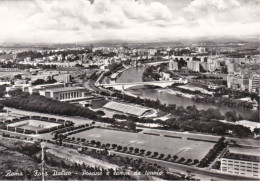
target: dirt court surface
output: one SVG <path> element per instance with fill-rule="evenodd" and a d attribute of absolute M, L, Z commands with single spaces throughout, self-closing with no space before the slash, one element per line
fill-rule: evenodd
<path fill-rule="evenodd" d="M 88 141 L 94 140 L 99 141 L 103 144 L 107 144 L 107 143 L 120 145 L 123 146 L 132 147 L 141 149 L 145 149 L 147 151 L 162 153 L 166 156 L 169 154 L 173 155 L 177 155 L 179 158 L 183 157 L 186 159 L 196 159 L 201 160 L 208 152 L 214 145 L 214 143 L 205 142 L 201 141 L 196 141 L 188 140 L 184 136 L 183 139 L 175 138 L 170 138 L 162 136 L 147 135 L 142 133 L 132 133 L 119 131 L 115 131 L 106 129 L 95 128 L 93 129 L 78 133 L 70 136 L 71 137 L 80 138 L 84 138 Z"/>

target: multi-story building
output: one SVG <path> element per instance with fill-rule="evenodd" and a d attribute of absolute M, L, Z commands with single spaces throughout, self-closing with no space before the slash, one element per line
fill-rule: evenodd
<path fill-rule="evenodd" d="M 222 157 L 221 160 L 221 172 L 223 172 L 229 174 L 239 175 L 249 177 L 255 178 L 259 178 L 260 176 L 260 149 L 258 148 L 235 147 L 234 147 L 229 147 L 225 152 Z"/>
<path fill-rule="evenodd" d="M 259 92 L 260 86 L 260 75 L 258 74 L 254 74 L 250 76 L 249 81 L 249 92 L 256 92 L 258 90 Z"/>
<path fill-rule="evenodd" d="M 243 90 L 244 91 L 248 90 L 249 86 L 249 76 L 246 74 L 228 74 L 227 79 L 227 84 L 228 88 L 239 90 Z"/>
<path fill-rule="evenodd" d="M 58 82 L 68 83 L 71 82 L 71 74 L 56 74 L 58 75 L 53 75 L 53 79 L 54 79 Z"/>
<path fill-rule="evenodd" d="M 173 61 L 172 58 L 169 62 L 169 70 L 178 70 L 178 62 L 177 61 Z"/>
<path fill-rule="evenodd" d="M 227 63 L 227 72 L 230 73 L 234 73 L 235 71 L 235 63 Z"/>
<path fill-rule="evenodd" d="M 68 101 L 79 100 L 83 99 L 87 97 L 88 93 L 84 87 L 62 87 L 60 88 L 53 88 L 39 91 L 40 95 L 51 98 L 56 100 L 63 101 Z"/>
<path fill-rule="evenodd" d="M 187 61 L 187 68 L 191 70 L 196 72 L 200 72 L 200 63 L 202 62 L 198 61 Z"/>

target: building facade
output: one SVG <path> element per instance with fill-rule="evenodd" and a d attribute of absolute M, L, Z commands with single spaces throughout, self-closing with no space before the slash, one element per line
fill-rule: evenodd
<path fill-rule="evenodd" d="M 66 101 L 79 100 L 85 98 L 88 94 L 88 93 L 85 88 L 81 87 L 65 87 L 61 88 L 58 88 L 48 89 L 40 91 L 39 90 L 40 95 L 51 98 L 57 100 L 62 101 Z"/>
<path fill-rule="evenodd" d="M 54 75 L 53 78 L 54 79 L 58 82 L 68 83 L 71 82 L 71 74 L 56 74 L 58 75 Z"/>
<path fill-rule="evenodd" d="M 188 61 L 187 64 L 187 68 L 191 70 L 196 72 L 200 72 L 200 62 L 198 61 Z"/>
<path fill-rule="evenodd" d="M 249 92 L 254 92 L 259 91 L 260 87 L 260 76 L 259 74 L 256 74 L 252 75 L 249 79 Z"/>
<path fill-rule="evenodd" d="M 256 149 L 251 148 L 235 147 L 229 147 L 223 155 L 221 159 L 221 172 L 227 173 L 230 174 L 238 175 L 255 178 L 259 178 L 260 176 L 260 149 L 254 148 Z"/>
<path fill-rule="evenodd" d="M 171 60 L 169 62 L 169 70 L 178 70 L 178 62 Z"/>
<path fill-rule="evenodd" d="M 231 88 L 232 89 L 245 91 L 248 90 L 249 86 L 249 76 L 244 74 L 228 74 L 227 79 L 227 84 L 228 88 Z"/>

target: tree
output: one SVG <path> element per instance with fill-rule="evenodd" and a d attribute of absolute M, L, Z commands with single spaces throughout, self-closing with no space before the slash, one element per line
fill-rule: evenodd
<path fill-rule="evenodd" d="M 117 146 L 117 150 L 119 151 L 122 150 L 122 146 L 118 145 L 120 146 Z"/>
<path fill-rule="evenodd" d="M 112 144 L 112 148 L 115 149 L 117 146 L 117 144 Z"/>
<path fill-rule="evenodd" d="M 255 128 L 253 132 L 257 135 L 259 135 L 260 133 L 260 128 Z"/>
<path fill-rule="evenodd" d="M 127 121 L 127 125 L 128 129 L 135 131 L 136 129 L 136 124 L 135 123 L 131 121 Z"/>
<path fill-rule="evenodd" d="M 151 155 L 151 151 L 147 151 L 146 155 L 148 156 Z"/>
<path fill-rule="evenodd" d="M 176 156 L 175 154 L 173 157 L 174 160 L 177 160 L 178 158 L 177 154 Z"/>
<path fill-rule="evenodd" d="M 227 121 L 229 121 L 233 122 L 237 121 L 237 119 L 236 112 L 234 111 L 228 111 L 225 113 L 225 117 Z"/>
<path fill-rule="evenodd" d="M 128 149 L 132 152 L 134 149 L 135 148 L 131 147 Z"/>
<path fill-rule="evenodd" d="M 154 157 L 158 156 L 158 152 L 154 152 L 153 156 L 154 154 Z"/>
<path fill-rule="evenodd" d="M 103 111 L 99 110 L 95 113 L 100 116 L 104 116 L 105 114 Z"/>
<path fill-rule="evenodd" d="M 183 157 L 178 161 L 181 162 L 185 161 L 185 158 Z"/>
<path fill-rule="evenodd" d="M 193 161 L 190 159 L 188 159 L 186 163 L 191 163 Z"/>
<path fill-rule="evenodd" d="M 100 147 L 101 146 L 101 142 L 97 141 L 96 144 L 97 147 Z"/>
<path fill-rule="evenodd" d="M 126 147 L 123 148 L 124 152 L 126 152 L 128 148 Z"/>
<path fill-rule="evenodd" d="M 18 74 L 14 76 L 14 79 L 22 79 L 22 78 L 21 74 Z"/>
<path fill-rule="evenodd" d="M 160 157 L 158 157 L 162 159 L 164 156 L 164 154 L 160 154 Z"/>
<path fill-rule="evenodd" d="M 195 164 L 199 163 L 199 160 L 197 159 L 195 159 L 193 163 Z"/>
<path fill-rule="evenodd" d="M 135 148 L 135 152 L 136 154 L 139 153 L 139 148 Z"/>
<path fill-rule="evenodd" d="M 46 83 L 45 80 L 41 79 L 39 79 L 35 80 L 33 83 L 32 81 L 32 85 L 41 85 Z"/>
<path fill-rule="evenodd" d="M 142 149 L 140 151 L 143 155 L 145 151 L 146 150 Z"/>

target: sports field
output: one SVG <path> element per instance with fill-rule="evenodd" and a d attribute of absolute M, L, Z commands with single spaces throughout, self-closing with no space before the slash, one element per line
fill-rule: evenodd
<path fill-rule="evenodd" d="M 201 160 L 208 152 L 214 145 L 214 143 L 205 142 L 201 141 L 196 141 L 188 140 L 184 137 L 183 139 L 177 138 L 172 138 L 162 136 L 148 135 L 141 133 L 133 133 L 118 131 L 116 131 L 105 129 L 94 128 L 94 129 L 78 133 L 70 136 L 77 138 L 84 138 L 88 141 L 92 140 L 99 141 L 103 144 L 107 144 L 107 143 L 120 145 L 123 146 L 132 147 L 141 149 L 145 149 L 147 151 L 162 153 L 166 155 L 171 154 L 172 156 L 176 154 L 179 158 L 183 157 L 186 159 L 196 159 Z"/>

